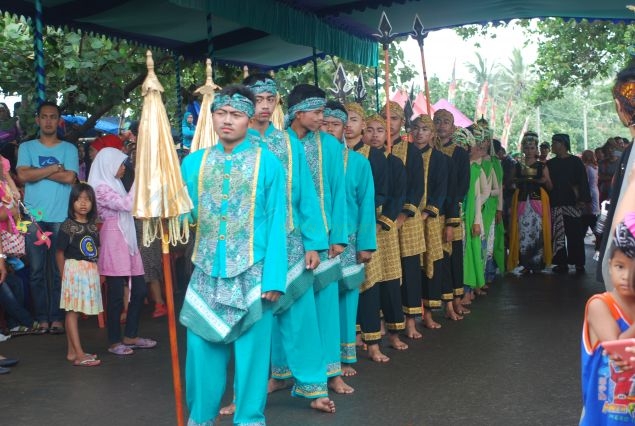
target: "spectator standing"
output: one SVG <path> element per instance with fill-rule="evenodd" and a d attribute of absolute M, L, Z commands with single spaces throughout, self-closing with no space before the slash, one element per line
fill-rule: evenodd
<path fill-rule="evenodd" d="M 10 111 L 8 107 L 5 103 L 0 103 L 0 147 L 8 143 L 18 144 L 20 137 L 20 130 L 17 118 L 11 116 Z"/>
<path fill-rule="evenodd" d="M 621 152 L 616 149 L 616 144 L 614 138 L 609 138 L 602 148 L 604 159 L 598 163 L 598 178 L 599 202 L 602 202 L 610 197 L 611 182 L 618 168 Z"/>
<path fill-rule="evenodd" d="M 589 150 L 585 150 L 581 156 L 582 161 L 586 169 L 591 197 L 590 209 L 584 210 L 582 218 L 585 231 L 590 227 L 594 234 L 596 239 L 595 244 L 595 251 L 599 250 L 599 247 L 601 236 L 595 234 L 595 228 L 600 212 L 600 208 L 598 182 L 598 165 L 593 151 Z"/>
<path fill-rule="evenodd" d="M 191 112 L 186 112 L 183 117 L 182 124 L 182 148 L 188 152 L 190 151 L 191 147 L 192 140 L 196 129 L 196 125 L 194 123 L 194 118 Z"/>
<path fill-rule="evenodd" d="M 591 198 L 585 167 L 579 157 L 570 154 L 570 140 L 568 134 L 554 134 L 552 138 L 552 150 L 557 156 L 547 162 L 553 186 L 549 195 L 551 204 L 554 253 L 553 262 L 554 266 L 553 271 L 557 273 L 567 273 L 569 264 L 575 265 L 577 273 L 584 273 L 585 257 L 584 243 L 585 229 L 582 219 L 582 213 L 586 204 L 590 204 Z"/>
<path fill-rule="evenodd" d="M 36 232 L 49 232 L 50 246 L 55 247 L 60 224 L 67 218 L 67 205 L 72 185 L 75 181 L 79 166 L 77 149 L 73 144 L 58 139 L 57 130 L 61 117 L 59 108 L 54 102 L 44 102 L 37 108 L 36 123 L 40 129 L 40 138 L 21 143 L 18 153 L 17 171 L 19 179 L 25 183 L 25 206 L 33 212 L 41 211 L 41 218 L 38 223 L 29 225 L 26 241 L 27 254 L 30 265 L 30 284 L 35 316 L 39 324 L 39 333 L 64 334 L 63 324 L 64 315 L 60 308 L 60 274 L 55 261 L 55 252 L 47 244 L 35 245 L 39 238 Z"/>
<path fill-rule="evenodd" d="M 539 161 L 543 163 L 545 163 L 548 161 L 548 157 L 551 151 L 551 148 L 548 142 L 544 142 L 539 145 L 540 154 L 538 160 Z"/>

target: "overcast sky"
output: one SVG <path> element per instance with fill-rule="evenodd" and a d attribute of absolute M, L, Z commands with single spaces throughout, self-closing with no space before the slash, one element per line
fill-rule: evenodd
<path fill-rule="evenodd" d="M 436 75 L 444 82 L 450 80 L 454 61 L 456 58 L 456 79 L 470 80 L 471 76 L 464 63 L 477 63 L 475 52 L 487 59 L 488 67 L 495 61 L 508 66 L 513 48 L 519 48 L 523 51 L 527 65 L 534 63 L 536 56 L 536 44 L 524 47 L 525 38 L 522 31 L 513 25 L 508 28 L 499 28 L 495 29 L 496 39 L 480 37 L 466 41 L 462 40 L 453 30 L 447 29 L 431 32 L 425 40 L 424 49 L 428 78 Z M 413 64 L 421 76 L 421 59 L 417 42 L 410 37 L 407 41 L 400 43 L 405 53 L 406 60 Z M 480 47 L 474 47 L 475 40 L 480 42 Z"/>

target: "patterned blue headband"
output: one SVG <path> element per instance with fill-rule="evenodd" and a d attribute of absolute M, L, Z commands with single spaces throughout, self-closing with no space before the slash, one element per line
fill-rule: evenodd
<path fill-rule="evenodd" d="M 256 81 L 254 84 L 249 86 L 253 93 L 255 94 L 270 93 L 274 95 L 278 94 L 276 83 L 271 79 L 266 78 L 264 81 L 260 80 Z"/>
<path fill-rule="evenodd" d="M 217 95 L 214 100 L 212 107 L 212 112 L 213 112 L 222 107 L 228 105 L 246 114 L 250 119 L 254 114 L 254 106 L 251 100 L 247 98 L 239 93 L 234 93 L 231 97 L 227 95 Z"/>
<path fill-rule="evenodd" d="M 325 108 L 324 113 L 324 117 L 332 117 L 342 121 L 343 124 L 347 124 L 348 118 L 347 114 L 339 109 L 335 109 Z"/>
<path fill-rule="evenodd" d="M 285 127 L 289 127 L 294 118 L 297 112 L 305 112 L 317 110 L 324 107 L 326 104 L 326 99 L 319 97 L 310 97 L 312 98 L 307 98 L 297 104 L 290 107 L 285 118 Z"/>

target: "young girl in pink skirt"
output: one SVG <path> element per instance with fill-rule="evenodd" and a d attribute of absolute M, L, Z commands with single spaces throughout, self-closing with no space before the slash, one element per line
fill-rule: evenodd
<path fill-rule="evenodd" d="M 66 310 L 65 323 L 68 348 L 66 358 L 76 366 L 89 367 L 98 366 L 101 362 L 95 355 L 84 352 L 80 340 L 78 328 L 78 318 L 80 314 L 96 315 L 103 311 L 99 273 L 97 263 L 98 256 L 99 238 L 96 222 L 97 213 L 94 189 L 85 183 L 79 183 L 72 188 L 69 200 L 68 218 L 61 224 L 56 243 L 56 259 L 58 268 L 61 273 L 61 291 L 60 308 Z"/>
<path fill-rule="evenodd" d="M 101 249 L 98 263 L 100 274 L 106 276 L 107 292 L 107 319 L 108 337 L 110 345 L 108 351 L 116 355 L 125 356 L 134 354 L 134 349 L 149 349 L 155 347 L 157 342 L 151 339 L 138 336 L 139 317 L 147 292 L 142 261 L 138 249 L 134 221 L 131 213 L 134 194 L 134 184 L 128 194 L 120 180 L 125 171 L 124 162 L 127 158 L 125 154 L 115 148 L 103 148 L 96 156 L 91 167 L 88 182 L 95 189 L 98 213 L 103 222 L 100 232 Z M 123 309 L 123 288 L 130 284 L 130 299 L 123 337 L 121 333 L 120 315 Z"/>

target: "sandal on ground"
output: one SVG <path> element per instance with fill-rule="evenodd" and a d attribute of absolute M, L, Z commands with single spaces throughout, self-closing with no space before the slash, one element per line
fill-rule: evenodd
<path fill-rule="evenodd" d="M 108 347 L 108 352 L 120 356 L 126 356 L 133 355 L 134 353 L 133 349 L 130 347 L 121 343 L 113 347 Z"/>
<path fill-rule="evenodd" d="M 98 366 L 102 363 L 101 362 L 100 360 L 88 357 L 82 360 L 76 360 L 73 362 L 73 366 L 86 367 L 93 367 Z"/>
<path fill-rule="evenodd" d="M 157 342 L 151 339 L 147 338 L 138 337 L 135 343 L 131 344 L 122 343 L 127 347 L 133 349 L 149 349 L 154 348 L 157 344 Z"/>
<path fill-rule="evenodd" d="M 48 334 L 57 335 L 61 335 L 65 333 L 65 331 L 64 327 L 58 326 L 51 326 L 48 331 L 50 333 Z"/>
<path fill-rule="evenodd" d="M 159 318 L 167 315 L 168 311 L 167 312 L 167 307 L 165 303 L 157 303 L 156 305 L 155 303 L 155 308 L 152 315 L 152 318 Z"/>

